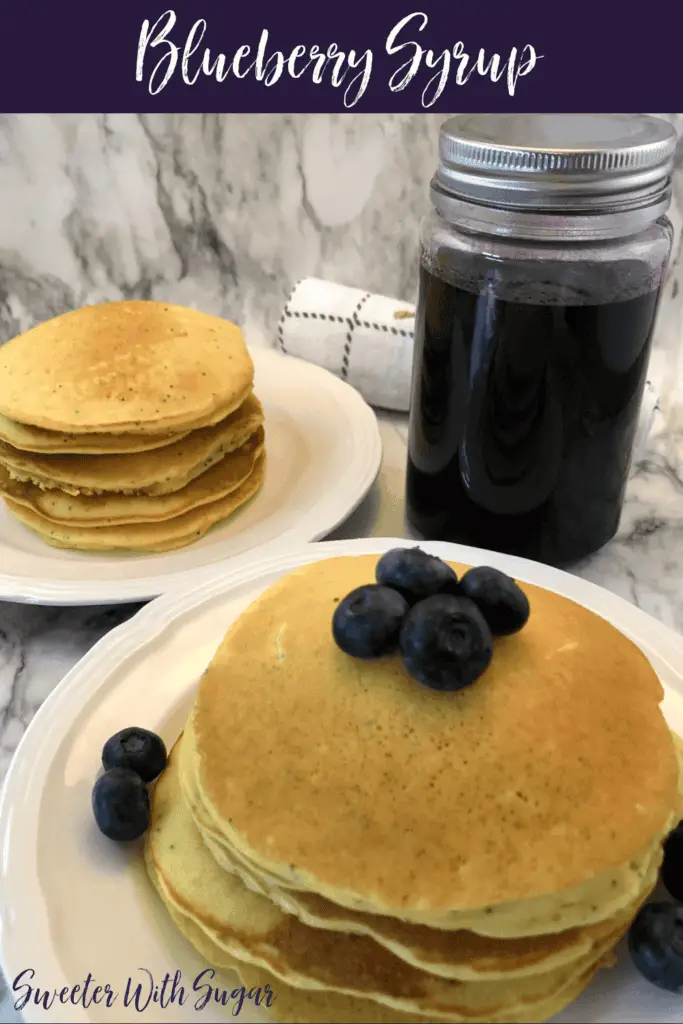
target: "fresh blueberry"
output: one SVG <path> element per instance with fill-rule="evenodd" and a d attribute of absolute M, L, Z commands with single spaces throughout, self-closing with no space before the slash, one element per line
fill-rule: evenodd
<path fill-rule="evenodd" d="M 683 821 L 670 834 L 664 844 L 664 857 L 660 874 L 661 880 L 670 895 L 680 903 L 683 903 Z"/>
<path fill-rule="evenodd" d="M 123 842 L 134 840 L 143 834 L 148 828 L 150 817 L 149 795 L 146 787 L 139 775 L 130 769 L 115 767 L 105 772 L 95 783 L 92 794 L 92 803 L 95 819 L 99 829 L 104 835 L 113 840 Z"/>
<path fill-rule="evenodd" d="M 662 903 L 649 903 L 641 909 L 630 928 L 628 939 L 629 952 L 635 966 L 648 981 L 667 991 L 678 993 L 683 992 L 683 909 L 676 904 Z"/>
<path fill-rule="evenodd" d="M 376 579 L 378 584 L 391 587 L 403 595 L 407 602 L 412 605 L 425 598 L 441 593 L 447 593 L 457 596 L 459 593 L 457 576 L 453 569 L 444 561 L 423 551 L 418 547 L 412 548 L 395 548 L 385 553 L 379 560 L 376 567 Z"/>
<path fill-rule="evenodd" d="M 397 591 L 387 587 L 371 584 L 356 588 L 337 605 L 333 616 L 332 629 L 335 642 L 345 653 L 357 658 L 372 658 L 384 656 L 396 651 L 401 624 L 409 608 L 405 600 Z"/>
<path fill-rule="evenodd" d="M 530 613 L 529 602 L 526 595 L 511 577 L 494 568 L 481 566 L 470 569 L 463 576 L 460 581 L 463 594 L 475 602 L 494 636 L 504 636 L 518 632 L 527 623 Z"/>
<path fill-rule="evenodd" d="M 143 728 L 129 727 L 118 732 L 105 743 L 102 753 L 102 761 L 104 769 L 125 768 L 136 772 L 144 782 L 152 782 L 166 767 L 167 755 L 163 740 L 156 734 Z"/>
<path fill-rule="evenodd" d="M 493 651 L 493 639 L 489 627 L 474 603 L 468 599 L 446 595 L 436 595 L 419 602 L 408 613 L 401 628 L 399 644 L 404 664 L 409 673 L 419 682 L 436 690 L 448 691 L 461 689 L 473 683 L 489 665 Z"/>

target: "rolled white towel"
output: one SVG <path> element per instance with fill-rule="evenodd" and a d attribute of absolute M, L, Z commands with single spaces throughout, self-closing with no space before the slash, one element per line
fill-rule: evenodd
<path fill-rule="evenodd" d="M 283 352 L 320 365 L 354 386 L 372 406 L 406 413 L 409 408 L 413 342 L 414 306 L 391 298 L 313 278 L 307 278 L 297 284 L 286 303 L 278 328 L 278 344 Z"/>
<path fill-rule="evenodd" d="M 306 278 L 296 284 L 285 305 L 278 327 L 278 343 L 282 352 L 320 365 L 356 388 L 371 406 L 404 413 L 409 410 L 413 350 L 414 306 L 399 300 L 315 278 Z M 651 379 L 647 381 L 635 443 L 634 457 L 638 459 L 646 446 L 659 414 L 659 396 Z"/>

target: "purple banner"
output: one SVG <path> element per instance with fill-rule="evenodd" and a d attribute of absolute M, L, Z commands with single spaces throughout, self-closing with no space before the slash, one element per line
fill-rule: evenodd
<path fill-rule="evenodd" d="M 7 112 L 280 112 L 351 111 L 360 112 L 469 111 L 584 112 L 588 111 L 681 110 L 683 79 L 679 65 L 680 39 L 662 8 L 643 7 L 636 17 L 626 8 L 590 0 L 575 0 L 559 5 L 542 0 L 474 0 L 404 4 L 351 0 L 336 4 L 240 4 L 217 0 L 121 0 L 111 6 L 76 0 L 15 0 L 2 6 L 3 55 L 0 64 L 0 110 Z"/>

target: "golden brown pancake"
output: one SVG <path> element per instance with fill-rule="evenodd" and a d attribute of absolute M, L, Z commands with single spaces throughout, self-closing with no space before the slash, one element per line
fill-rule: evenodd
<path fill-rule="evenodd" d="M 504 1015 L 506 1019 L 530 1010 L 565 991 L 575 977 L 584 975 L 620 937 L 634 911 L 612 923 L 605 936 L 586 954 L 565 965 L 528 977 L 510 977 L 482 982 L 463 982 L 436 977 L 400 961 L 369 938 L 310 928 L 280 910 L 266 898 L 249 891 L 238 878 L 222 871 L 208 853 L 181 797 L 174 752 L 153 793 L 151 829 L 147 839 L 147 852 L 169 904 L 195 920 L 220 946 L 239 959 L 266 968 L 282 980 L 297 987 L 339 991 L 362 998 L 370 997 L 405 1012 L 427 1013 L 444 1020 L 486 1020 Z"/>
<path fill-rule="evenodd" d="M 207 962 L 220 971 L 235 972 L 248 990 L 260 988 L 265 992 L 267 985 L 275 998 L 268 1007 L 268 1019 L 295 1024 L 311 1022 L 346 1024 L 405 1024 L 421 1024 L 430 1020 L 423 1015 L 407 1014 L 371 1001 L 356 999 L 336 993 L 292 988 L 267 971 L 240 961 L 226 952 L 188 916 L 181 913 L 172 906 L 165 905 L 171 920 Z M 153 864 L 148 857 L 148 873 L 160 897 L 165 900 L 162 884 L 155 873 Z M 233 979 L 218 977 L 215 984 L 225 981 L 225 989 L 233 989 Z"/>
<path fill-rule="evenodd" d="M 456 693 L 436 693 L 410 679 L 397 656 L 364 663 L 346 656 L 335 646 L 329 627 L 336 602 L 356 586 L 373 580 L 376 556 L 319 560 L 277 582 L 234 623 L 200 684 L 191 724 L 197 745 L 197 780 L 207 809 L 228 844 L 264 871 L 353 909 L 428 921 L 453 911 L 475 910 L 562 892 L 645 855 L 669 828 L 677 799 L 678 766 L 670 734 L 660 710 L 662 686 L 643 653 L 606 620 L 560 596 L 522 583 L 533 607 L 530 622 L 518 635 L 497 640 L 492 665 L 474 685 Z"/>
<path fill-rule="evenodd" d="M 454 693 L 434 693 L 408 676 L 397 656 L 364 662 L 342 654 L 331 637 L 331 618 L 340 598 L 373 577 L 377 556 L 316 561 L 274 584 L 232 625 L 202 680 L 185 730 L 154 789 L 145 852 L 147 871 L 172 920 L 211 965 L 235 969 L 245 985 L 268 986 L 284 998 L 268 1010 L 274 1021 L 545 1021 L 578 996 L 599 968 L 614 962 L 613 949 L 656 882 L 664 837 L 680 814 L 682 747 L 673 740 L 659 709 L 663 688 L 641 651 L 607 622 L 560 596 L 524 584 L 533 614 L 520 634 L 496 641 L 492 665 L 470 688 Z"/>
<path fill-rule="evenodd" d="M 234 452 L 252 436 L 263 421 L 262 408 L 257 398 L 251 394 L 239 408 L 218 424 L 191 432 L 182 439 L 160 449 L 135 453 L 84 455 L 39 455 L 23 452 L 0 441 L 0 463 L 14 480 L 47 490 L 59 490 L 54 503 L 43 509 L 39 502 L 30 499 L 28 504 L 54 518 L 68 518 L 69 495 L 89 495 L 109 492 L 157 495 L 178 491 L 229 453 Z"/>
<path fill-rule="evenodd" d="M 62 454 L 68 453 L 87 454 L 112 454 L 148 451 L 175 443 L 187 435 L 189 431 L 181 431 L 139 434 L 121 433 L 112 434 L 98 433 L 85 433 L 74 434 L 52 431 L 20 423 L 0 415 L 0 439 L 15 450 L 37 453 Z M 211 422 L 215 422 L 214 417 L 208 417 Z M 207 424 L 195 424 L 196 428 Z"/>
<path fill-rule="evenodd" d="M 358 971 L 357 960 L 362 956 L 377 965 L 392 964 L 391 954 L 409 965 L 408 976 L 416 977 L 415 970 L 460 981 L 478 982 L 541 974 L 583 960 L 596 948 L 612 937 L 622 921 L 630 919 L 653 887 L 656 869 L 649 876 L 631 904 L 614 917 L 599 924 L 555 934 L 503 940 L 484 937 L 462 930 L 448 932 L 369 914 L 362 930 L 357 926 L 363 915 L 357 914 L 349 927 L 327 928 L 332 915 L 302 921 L 297 904 L 289 911 L 283 893 L 225 857 L 203 828 L 199 831 L 180 789 L 182 739 L 175 745 L 163 783 L 155 794 L 153 804 L 153 825 L 148 841 L 157 868 L 181 908 L 212 920 L 218 929 L 229 926 L 238 903 L 252 941 L 266 942 L 266 948 L 282 945 L 274 936 L 287 936 L 287 945 L 300 950 L 302 935 L 329 955 L 322 958 L 344 962 L 349 979 Z M 262 929 L 270 936 L 258 935 L 258 915 Z M 321 930 L 318 939 L 310 930 L 310 926 Z M 385 952 L 380 955 L 378 944 Z"/>
<path fill-rule="evenodd" d="M 390 948 L 407 939 L 408 960 L 410 940 L 420 925 L 427 925 L 429 930 L 470 931 L 485 938 L 510 939 L 535 937 L 598 925 L 617 916 L 635 903 L 656 877 L 662 858 L 662 844 L 657 838 L 643 854 L 627 863 L 591 877 L 572 889 L 519 901 L 510 901 L 483 908 L 447 911 L 438 915 L 412 912 L 407 920 L 385 913 L 382 907 L 374 911 L 352 909 L 301 887 L 300 881 L 272 874 L 229 844 L 220 832 L 216 821 L 206 809 L 196 779 L 196 749 L 191 716 L 186 726 L 179 756 L 180 772 L 185 798 L 205 842 L 215 858 L 226 868 L 235 871 L 259 891 L 267 891 L 271 899 L 309 924 L 362 934 L 370 933 L 376 940 Z M 683 793 L 682 779 L 679 771 L 679 793 Z M 680 816 L 676 810 L 671 824 Z"/>
<path fill-rule="evenodd" d="M 111 493 L 94 495 L 68 495 L 52 490 L 45 491 L 29 483 L 22 483 L 8 477 L 6 470 L 0 464 L 0 494 L 59 525 L 67 527 L 99 528 L 133 523 L 162 522 L 223 497 L 234 491 L 249 477 L 263 448 L 264 436 L 263 429 L 259 427 L 252 437 L 238 449 L 223 458 L 181 489 L 156 495 Z"/>
<path fill-rule="evenodd" d="M 68 433 L 153 433 L 191 429 L 224 418 L 244 401 L 253 386 L 253 364 L 238 326 L 192 309 L 151 301 L 123 301 L 85 307 L 47 321 L 14 338 L 0 349 L 0 413 L 9 419 L 50 430 Z"/>
<path fill-rule="evenodd" d="M 268 1019 L 286 1024 L 392 1024 L 420 1024 L 434 1018 L 416 1014 L 406 1014 L 396 1009 L 365 999 L 358 999 L 332 991 L 298 989 L 286 984 L 266 970 L 238 960 L 228 954 L 215 943 L 212 938 L 190 919 L 171 906 L 167 905 L 168 913 L 176 926 L 208 962 L 221 970 L 235 971 L 246 988 L 253 989 L 269 987 L 276 997 L 268 1009 Z M 576 977 L 561 995 L 533 1007 L 533 1013 L 527 1007 L 521 1016 L 487 1017 L 488 1024 L 514 1024 L 518 1021 L 528 1024 L 547 1021 L 579 995 L 602 964 L 595 964 L 581 977 Z M 162 884 L 154 879 L 152 869 L 150 874 L 161 896 Z"/>
<path fill-rule="evenodd" d="M 446 978 L 480 982 L 501 978 L 533 975 L 582 959 L 597 945 L 613 935 L 617 918 L 631 918 L 654 887 L 659 860 L 654 860 L 635 896 L 612 917 L 557 932 L 504 938 L 498 938 L 463 929 L 449 930 L 411 923 L 378 914 L 365 914 L 336 905 L 315 894 L 286 889 L 265 881 L 258 873 L 226 854 L 225 850 L 202 825 L 202 838 L 212 856 L 224 870 L 237 874 L 249 889 L 267 896 L 277 907 L 311 927 L 350 934 L 368 936 L 402 960 L 424 971 Z"/>
<path fill-rule="evenodd" d="M 96 527 L 67 526 L 56 523 L 9 498 L 5 499 L 7 506 L 18 520 L 33 530 L 47 543 L 55 547 L 97 552 L 130 551 L 161 552 L 183 547 L 201 538 L 211 527 L 227 518 L 248 501 L 262 486 L 265 474 L 265 452 L 260 452 L 250 476 L 234 490 L 222 497 L 199 506 L 181 515 L 162 521 Z"/>

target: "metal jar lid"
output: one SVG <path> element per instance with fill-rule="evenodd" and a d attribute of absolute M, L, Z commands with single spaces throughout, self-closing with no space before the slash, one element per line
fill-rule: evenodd
<path fill-rule="evenodd" d="M 553 214 L 583 213 L 606 214 L 648 208 L 655 217 L 666 210 L 670 200 L 671 175 L 677 138 L 674 128 L 661 118 L 641 114 L 529 115 L 467 114 L 453 117 L 440 128 L 440 165 L 431 187 L 444 197 L 506 210 L 531 210 Z"/>

